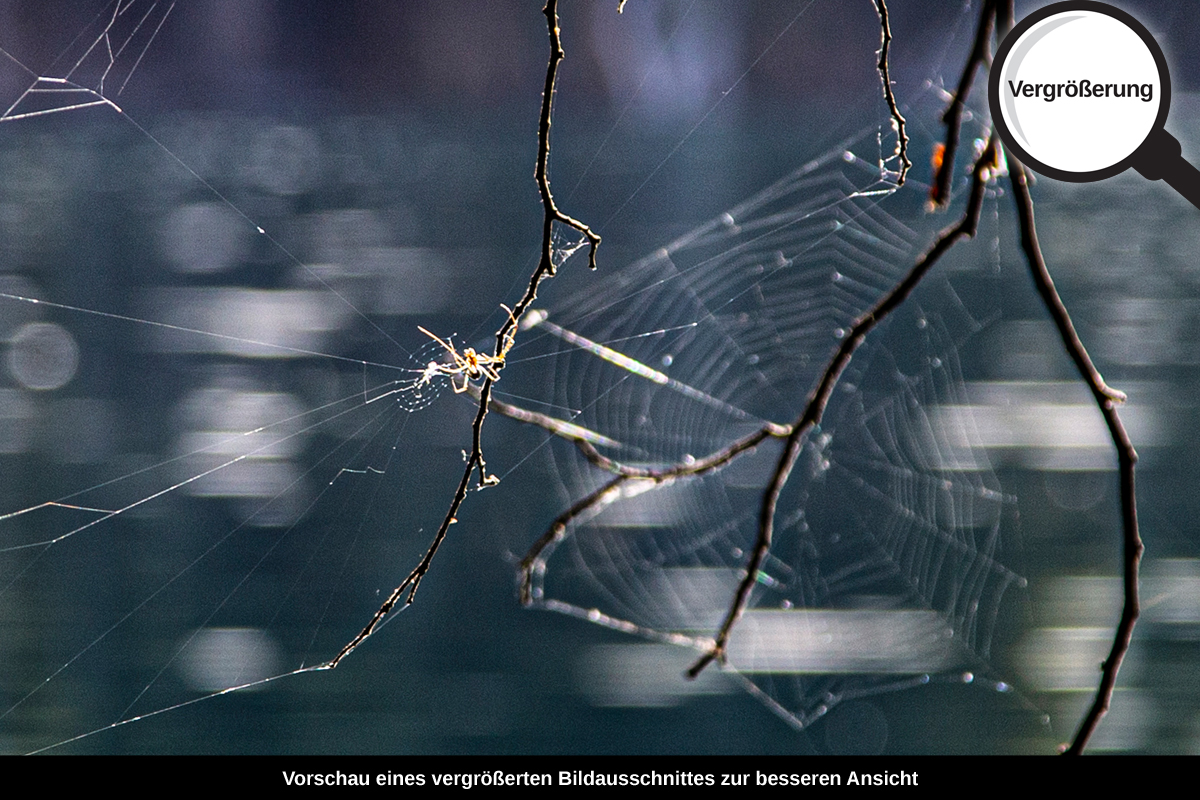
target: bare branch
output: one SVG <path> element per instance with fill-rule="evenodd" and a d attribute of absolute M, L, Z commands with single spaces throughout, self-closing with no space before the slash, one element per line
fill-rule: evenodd
<path fill-rule="evenodd" d="M 523 605 L 531 605 L 536 599 L 532 586 L 535 574 L 544 570 L 547 556 L 546 550 L 563 539 L 569 527 L 579 516 L 614 500 L 621 485 L 630 479 L 627 475 L 618 475 L 576 503 L 557 517 L 542 536 L 533 544 L 520 564 L 519 571 L 521 578 L 519 593 L 520 600 Z"/>
<path fill-rule="evenodd" d="M 543 101 L 539 126 L 539 151 L 535 174 L 545 213 L 541 261 L 531 280 L 531 286 L 525 297 L 514 309 L 514 315 L 518 320 L 536 296 L 537 285 L 544 275 L 553 275 L 555 271 L 553 260 L 552 227 L 554 222 L 560 222 L 578 230 L 589 239 L 589 268 L 596 269 L 596 255 L 601 239 L 589 226 L 563 213 L 556 207 L 551 193 L 548 175 L 548 166 L 550 147 L 550 132 L 557 66 L 565 55 L 561 45 L 557 13 L 557 0 L 549 0 L 543 11 L 547 18 L 550 40 L 550 53 L 543 96 Z"/>
<path fill-rule="evenodd" d="M 889 70 L 889 50 L 892 39 L 887 8 L 885 0 L 874 0 L 881 25 L 881 46 L 879 52 L 879 61 L 877 67 L 883 87 L 884 94 L 893 120 L 898 139 L 894 155 L 900 159 L 900 169 L 896 184 L 897 187 L 903 186 L 908 172 L 912 165 L 907 152 L 909 140 L 905 129 L 906 121 L 899 109 L 892 88 Z"/>
<path fill-rule="evenodd" d="M 959 222 L 941 232 L 930 249 L 917 261 L 905 277 L 873 308 L 857 321 L 826 367 L 818 385 L 810 395 L 804 410 L 793 425 L 787 443 L 763 498 L 756 543 L 732 603 L 714 641 L 714 646 L 688 670 L 689 677 L 694 678 L 715 660 L 723 661 L 727 645 L 733 628 L 748 604 L 750 593 L 758 578 L 758 572 L 770 549 L 777 501 L 790 476 L 806 435 L 819 423 L 837 382 L 857 349 L 872 329 L 903 303 L 936 262 L 961 239 L 974 237 L 981 211 L 985 187 L 992 176 L 997 154 L 997 145 L 994 135 L 975 162 L 970 199 L 967 208 Z"/>
<path fill-rule="evenodd" d="M 645 479 L 660 484 L 717 470 L 771 436 L 788 441 L 763 496 L 756 543 L 722 625 L 707 652 L 687 672 L 694 678 L 712 662 L 723 661 L 731 632 L 747 606 L 760 569 L 771 547 L 776 506 L 809 432 L 818 425 L 837 382 L 859 346 L 874 327 L 905 301 L 926 273 L 956 242 L 975 235 L 986 185 L 995 174 L 1000 146 L 993 135 L 975 162 L 968 205 L 958 223 L 944 230 L 908 273 L 872 310 L 859 319 L 829 362 L 802 413 L 792 425 L 770 423 L 702 459 L 660 468 L 631 467 L 602 454 L 596 447 L 619 444 L 573 424 L 491 399 L 492 410 L 520 421 L 539 426 L 574 443 L 592 464 L 616 476 L 561 513 L 530 549 L 520 564 L 522 604 L 530 605 L 542 599 L 535 596 L 534 578 L 544 572 L 549 552 L 581 518 L 620 498 L 624 483 Z M 1138 616 L 1138 567 L 1143 546 L 1138 534 L 1134 474 L 1137 455 L 1116 410 L 1125 395 L 1107 385 L 1090 359 L 1055 288 L 1038 244 L 1026 171 L 1010 157 L 1013 192 L 1019 215 L 1022 243 L 1037 289 L 1057 326 L 1066 349 L 1089 386 L 1107 424 L 1118 453 L 1123 514 L 1125 605 L 1095 698 L 1067 753 L 1081 753 L 1110 704 L 1116 678 Z M 972 51 L 961 73 L 958 88 L 942 119 L 946 125 L 946 140 L 940 145 L 931 202 L 939 206 L 947 206 L 965 105 L 979 67 L 989 64 L 992 35 L 1002 38 L 1013 25 L 1012 0 L 984 0 Z M 888 74 L 888 52 L 891 36 L 885 0 L 875 0 L 882 31 L 879 71 L 898 135 L 897 155 L 902 163 L 899 184 L 910 166 L 904 120 L 897 106 Z M 547 219 L 559 212 L 546 199 Z M 570 225 L 570 218 L 553 217 Z M 545 177 L 539 166 L 539 183 Z"/>
<path fill-rule="evenodd" d="M 767 438 L 782 438 L 790 434 L 791 427 L 768 422 L 760 429 L 732 442 L 725 447 L 703 458 L 675 464 L 669 467 L 658 469 L 628 466 L 615 461 L 599 453 L 591 443 L 585 439 L 570 437 L 588 460 L 598 467 L 616 475 L 614 479 L 582 499 L 554 520 L 544 534 L 533 544 L 520 564 L 521 584 L 520 594 L 522 603 L 528 605 L 534 601 L 531 588 L 534 571 L 544 569 L 548 546 L 561 541 L 570 525 L 580 516 L 613 500 L 620 485 L 629 480 L 647 480 L 659 484 L 671 483 L 675 480 L 703 475 L 720 469 L 740 456 L 751 451 Z M 541 422 L 533 418 L 524 420 L 537 424 Z M 515 418 L 522 418 L 516 414 L 508 414 Z M 523 414 L 538 415 L 520 410 Z"/>
<path fill-rule="evenodd" d="M 996 22 L 997 38 L 998 41 L 1002 40 L 1012 28 L 1014 20 L 1013 15 L 1013 0 L 996 0 L 995 18 Z"/>
<path fill-rule="evenodd" d="M 1066 754 L 1080 755 L 1109 707 L 1121 663 L 1128 649 L 1139 613 L 1138 574 L 1143 545 L 1138 530 L 1134 470 L 1138 456 L 1116 409 L 1126 396 L 1107 385 L 1092 361 L 1076 332 L 1068 312 L 1057 291 L 1045 263 L 1037 237 L 1033 207 L 1028 185 L 1028 174 L 1023 166 L 1009 154 L 1012 187 L 1020 225 L 1022 249 L 1026 256 L 1035 285 L 1058 330 L 1064 346 L 1090 389 L 1097 406 L 1103 415 L 1118 456 L 1123 526 L 1123 561 L 1124 606 L 1108 657 L 1103 664 L 1101 678 L 1094 700 Z"/>
<path fill-rule="evenodd" d="M 1083 752 L 1109 707 L 1122 661 L 1127 652 L 1140 611 L 1138 583 L 1140 560 L 1144 548 L 1139 534 L 1135 485 L 1135 469 L 1137 453 L 1118 413 L 1118 405 L 1125 400 L 1125 395 L 1107 384 L 1087 353 L 1049 273 L 1038 240 L 1027 169 L 1010 154 L 1007 158 L 1010 165 L 1010 181 L 1018 214 L 1022 249 L 1027 259 L 1036 288 L 1057 328 L 1064 346 L 1090 390 L 1094 400 L 1104 419 L 1117 453 L 1122 510 L 1124 603 L 1121 617 L 1115 630 L 1109 654 L 1102 665 L 1101 678 L 1092 703 L 1065 754 L 1078 755 Z M 997 40 L 1002 39 L 1013 26 L 1013 6 L 1011 0 L 988 0 L 994 14 Z M 977 33 L 975 56 L 980 50 L 980 38 Z M 989 23 L 984 18 L 979 25 L 981 29 Z"/>
<path fill-rule="evenodd" d="M 937 145 L 934 158 L 935 174 L 929 202 L 936 207 L 945 208 L 950 202 L 954 163 L 959 144 L 960 129 L 963 111 L 979 67 L 990 62 L 990 42 L 997 10 L 997 0 L 985 0 L 981 9 L 972 50 L 963 68 L 957 89 L 942 118 L 946 126 L 945 142 Z"/>
<path fill-rule="evenodd" d="M 472 445 L 463 473 L 444 518 L 420 562 L 392 592 L 359 633 L 344 646 L 323 668 L 333 669 L 372 634 L 406 594 L 404 605 L 411 604 L 423 578 L 445 538 L 451 525 L 457 522 L 457 514 L 468 493 L 473 473 L 478 469 L 480 488 L 497 484 L 499 479 L 488 474 L 482 448 L 482 431 L 491 401 L 491 388 L 504 366 L 504 356 L 514 341 L 519 319 L 535 300 L 541 281 L 554 275 L 553 250 L 553 226 L 556 221 L 580 230 L 588 239 L 590 247 L 590 267 L 594 270 L 600 237 L 586 225 L 562 213 L 554 204 L 548 177 L 552 108 L 558 64 L 564 58 L 557 15 L 557 0 L 548 0 L 543 12 L 547 20 L 550 48 L 538 129 L 538 158 L 535 175 L 544 211 L 542 254 L 524 295 L 511 311 L 496 335 L 495 349 L 490 360 L 492 374 L 484 373 L 484 380 L 478 394 L 478 407 L 472 426 Z"/>

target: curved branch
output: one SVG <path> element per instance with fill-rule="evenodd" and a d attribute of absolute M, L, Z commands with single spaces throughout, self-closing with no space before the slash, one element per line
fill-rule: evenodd
<path fill-rule="evenodd" d="M 1123 525 L 1123 561 L 1124 606 L 1109 654 L 1103 664 L 1101 678 L 1093 702 L 1065 754 L 1080 755 L 1109 707 L 1121 664 L 1128 649 L 1140 609 L 1138 587 L 1139 564 L 1143 548 L 1138 529 L 1134 472 L 1137 454 L 1116 408 L 1125 398 L 1124 394 L 1108 386 L 1092 361 L 1076 332 L 1069 314 L 1056 289 L 1045 263 L 1037 237 L 1033 207 L 1028 184 L 1028 175 L 1023 165 L 1009 155 L 1013 193 L 1019 217 L 1022 249 L 1026 256 L 1035 285 L 1058 330 L 1064 346 L 1091 391 L 1094 401 L 1102 414 L 1118 455 Z"/>
<path fill-rule="evenodd" d="M 532 301 L 536 298 L 536 288 L 543 276 L 555 274 L 555 266 L 553 262 L 552 225 L 557 221 L 576 229 L 589 239 L 589 268 L 596 269 L 596 256 L 601 237 L 585 224 L 561 212 L 554 203 L 548 177 L 548 167 L 550 148 L 550 132 L 557 65 L 566 56 L 561 46 L 557 12 L 557 0 L 548 0 L 543 12 L 547 18 L 550 40 L 550 53 L 544 89 L 539 128 L 539 150 L 535 176 L 545 213 L 541 261 L 531 280 L 531 286 L 526 296 L 514 309 L 514 318 L 519 319 Z"/>
<path fill-rule="evenodd" d="M 791 427 L 768 422 L 762 428 L 732 442 L 725 447 L 703 458 L 679 463 L 660 469 L 628 466 L 602 455 L 588 440 L 572 436 L 563 436 L 574 442 L 588 460 L 598 467 L 617 476 L 583 498 L 557 517 L 539 539 L 532 545 L 519 566 L 521 603 L 529 606 L 535 599 L 531 588 L 535 571 L 543 569 L 548 555 L 545 550 L 563 539 L 569 526 L 579 517 L 615 499 L 615 491 L 628 480 L 647 480 L 657 484 L 669 483 L 679 479 L 703 475 L 720 469 L 740 456 L 751 451 L 768 438 L 782 438 L 791 434 Z M 548 427 L 535 417 L 545 416 L 521 410 L 521 415 L 508 413 L 514 418 Z M 563 435 L 561 430 L 551 430 L 559 435 Z"/>
<path fill-rule="evenodd" d="M 892 89 L 889 68 L 889 50 L 892 39 L 887 7 L 885 0 L 874 0 L 881 27 L 881 43 L 877 67 L 883 87 L 884 95 L 890 111 L 898 138 L 894 155 L 900 159 L 900 170 L 896 183 L 897 187 L 903 186 L 908 172 L 912 165 L 907 152 L 909 141 L 905 126 L 907 122 L 900 111 Z"/>
<path fill-rule="evenodd" d="M 447 534 L 450 526 L 457 522 L 457 514 L 468 493 L 473 473 L 478 470 L 480 488 L 497 484 L 499 479 L 487 473 L 482 444 L 482 431 L 491 401 L 491 388 L 504 366 L 504 357 L 515 338 L 518 320 L 536 299 L 540 282 L 556 273 L 553 258 L 553 224 L 560 222 L 580 230 L 590 241 L 590 265 L 594 270 L 600 237 L 584 224 L 562 213 L 554 204 L 548 177 L 552 107 L 558 64 L 564 58 L 557 15 L 557 0 L 548 0 L 543 12 L 547 20 L 550 48 L 538 128 L 538 158 L 535 176 L 542 201 L 544 216 L 541 260 L 531 276 L 528 288 L 496 334 L 496 343 L 491 361 L 493 374 L 487 374 L 478 393 L 478 407 L 472 426 L 472 447 L 463 473 L 444 518 L 420 562 L 392 592 L 360 632 L 321 668 L 333 669 L 371 635 L 404 597 L 404 606 L 411 604 L 422 581 Z"/>
<path fill-rule="evenodd" d="M 998 151 L 994 134 L 975 162 L 970 198 L 966 211 L 958 223 L 942 231 L 932 246 L 914 265 L 907 274 L 877 305 L 858 320 L 826 367 L 819 383 L 810 396 L 803 411 L 792 427 L 784 452 L 779 461 L 764 496 L 760 512 L 759 531 L 753 551 L 727 614 L 714 640 L 714 646 L 689 669 L 688 676 L 695 679 L 712 661 L 723 661 L 732 630 L 748 604 L 751 591 L 758 579 L 758 572 L 771 547 L 775 512 L 778 499 L 789 478 L 806 436 L 820 421 L 834 389 L 857 348 L 880 322 L 903 303 L 937 261 L 961 239 L 973 237 L 977 228 L 986 184 L 991 180 Z"/>
<path fill-rule="evenodd" d="M 930 193 L 930 202 L 934 207 L 943 208 L 950 203 L 954 163 L 959 144 L 960 131 L 963 112 L 979 67 L 990 61 L 989 46 L 993 27 L 997 12 L 997 0 L 985 0 L 977 26 L 972 50 L 961 73 L 958 86 L 942 117 L 946 130 L 944 142 L 938 145 L 934 156 L 935 174 Z"/>

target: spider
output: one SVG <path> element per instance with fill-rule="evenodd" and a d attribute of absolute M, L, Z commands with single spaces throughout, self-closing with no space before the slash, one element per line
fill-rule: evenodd
<path fill-rule="evenodd" d="M 452 345 L 421 326 L 418 329 L 442 346 L 451 357 L 453 363 L 441 363 L 431 360 L 425 367 L 418 385 L 428 384 L 435 375 L 448 376 L 455 394 L 467 392 L 470 381 L 485 377 L 496 382 L 500 377 L 498 368 L 504 365 L 506 355 L 514 343 L 517 324 L 512 311 L 505 305 L 500 306 L 507 312 L 512 324 L 504 336 L 502 348 L 497 355 L 481 354 L 469 347 L 460 354 Z M 463 379 L 461 385 L 455 381 L 460 374 Z"/>

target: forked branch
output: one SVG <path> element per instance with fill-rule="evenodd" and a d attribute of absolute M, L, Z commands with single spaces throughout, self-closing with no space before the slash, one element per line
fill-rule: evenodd
<path fill-rule="evenodd" d="M 659 484 L 669 483 L 676 480 L 704 475 L 722 468 L 743 454 L 751 452 L 766 439 L 788 437 L 792 431 L 791 426 L 768 422 L 759 429 L 704 457 L 657 469 L 625 465 L 601 454 L 590 442 L 579 436 L 563 436 L 574 442 L 588 460 L 601 469 L 613 473 L 616 477 L 579 501 L 555 519 L 547 530 L 532 546 L 520 563 L 520 596 L 522 604 L 529 605 L 536 601 L 532 588 L 534 575 L 544 569 L 548 548 L 562 540 L 570 526 L 581 516 L 610 502 L 624 483 L 631 480 L 644 480 Z M 497 412 L 545 427 L 560 435 L 564 435 L 533 416 L 541 416 L 512 406 Z"/>
<path fill-rule="evenodd" d="M 556 0 L 548 0 L 543 12 L 547 20 L 550 48 L 538 127 L 538 154 L 535 176 L 543 207 L 544 217 L 541 256 L 523 296 L 513 308 L 496 334 L 495 350 L 487 360 L 488 369 L 482 372 L 483 380 L 477 396 L 478 405 L 472 428 L 472 445 L 463 473 L 441 524 L 420 562 L 392 592 L 360 632 L 345 645 L 323 668 L 333 669 L 372 634 L 404 597 L 404 605 L 411 604 L 420 585 L 469 492 L 473 474 L 478 470 L 478 484 L 480 488 L 498 483 L 498 479 L 488 474 L 482 448 L 482 431 L 491 401 L 492 386 L 504 366 L 504 357 L 515 340 L 519 319 L 536 299 L 540 282 L 556 273 L 553 258 L 553 227 L 556 222 L 575 228 L 589 239 L 589 266 L 595 270 L 597 249 L 601 240 L 588 226 L 561 212 L 555 204 L 549 184 L 548 171 L 552 109 L 558 66 L 564 56 L 561 44 Z"/>
<path fill-rule="evenodd" d="M 1028 172 L 1009 154 L 1011 186 L 1017 208 L 1022 250 L 1028 262 L 1036 288 L 1059 333 L 1064 347 L 1087 384 L 1109 430 L 1118 458 L 1122 512 L 1124 605 L 1108 657 L 1102 665 L 1101 678 L 1094 699 L 1073 740 L 1063 751 L 1068 754 L 1081 754 L 1108 708 L 1122 661 L 1128 649 L 1139 612 L 1138 575 L 1143 546 L 1138 530 L 1134 470 L 1138 456 L 1116 409 L 1125 398 L 1124 394 L 1108 386 L 1090 358 L 1053 283 L 1038 242 Z M 948 203 L 954 153 L 958 146 L 959 130 L 966 100 L 978 69 L 990 63 L 990 44 L 994 28 L 997 41 L 1002 40 L 1013 25 L 1013 0 L 986 0 L 982 9 L 971 54 L 961 76 L 958 88 L 943 117 L 947 130 L 931 199 L 936 204 Z"/>
<path fill-rule="evenodd" d="M 777 501 L 790 476 L 806 436 L 818 424 L 836 384 L 857 348 L 876 325 L 902 304 L 933 265 L 958 241 L 975 235 L 986 187 L 1005 161 L 994 133 L 975 160 L 966 211 L 955 225 L 945 228 L 903 279 L 869 312 L 859 319 L 831 359 L 797 420 L 792 425 L 769 424 L 699 461 L 655 469 L 623 465 L 601 454 L 591 441 L 596 435 L 551 417 L 492 400 L 494 411 L 540 427 L 574 442 L 591 463 L 615 476 L 558 516 L 521 561 L 521 600 L 528 605 L 538 601 L 533 586 L 535 576 L 544 570 L 548 551 L 582 518 L 617 498 L 624 483 L 639 479 L 663 483 L 720 468 L 771 436 L 788 441 L 762 498 L 757 538 L 732 602 L 710 649 L 688 671 L 693 678 L 714 661 L 723 661 L 732 631 L 748 604 L 761 567 L 771 548 Z M 1134 477 L 1135 451 L 1116 409 L 1125 396 L 1107 385 L 1089 357 L 1054 286 L 1038 244 L 1027 172 L 1009 156 L 1012 188 L 1017 207 L 1022 244 L 1037 290 L 1057 327 L 1064 346 L 1087 383 L 1106 422 L 1118 454 L 1123 515 L 1125 605 L 1093 704 L 1066 753 L 1081 753 L 1109 705 L 1120 665 L 1128 647 L 1138 614 L 1138 568 L 1143 545 L 1138 534 Z M 973 47 L 944 115 L 945 139 L 935 154 L 935 175 L 930 199 L 937 206 L 947 206 L 966 103 L 978 72 L 990 64 L 993 35 L 1000 40 L 1013 26 L 1012 0 L 985 0 L 978 20 Z M 878 67 L 897 132 L 902 182 L 909 165 L 903 119 L 891 91 L 886 64 L 891 37 L 885 2 L 876 0 L 883 33 Z"/>
<path fill-rule="evenodd" d="M 972 50 L 961 72 L 958 85 L 942 117 L 946 129 L 945 140 L 937 146 L 934 159 L 935 174 L 930 193 L 930 201 L 933 206 L 943 208 L 950 203 L 955 160 L 958 149 L 963 114 L 978 70 L 990 65 L 991 55 L 990 46 L 996 19 L 1007 19 L 1011 22 L 1003 28 L 1005 32 L 1011 26 L 1012 0 L 985 0 L 977 25 Z"/>
<path fill-rule="evenodd" d="M 573 522 L 586 513 L 610 501 L 622 484 L 631 479 L 649 480 L 660 484 L 683 478 L 698 476 L 721 468 L 743 454 L 751 451 L 767 438 L 795 437 L 795 426 L 768 422 L 756 431 L 703 458 L 660 468 L 633 467 L 622 464 L 600 453 L 577 426 L 545 415 L 493 400 L 490 407 L 497 412 L 526 423 L 534 424 L 575 443 L 585 457 L 596 466 L 617 476 L 563 512 L 530 548 L 520 565 L 520 595 L 522 603 L 528 605 L 535 601 L 531 588 L 535 573 L 544 568 L 548 548 L 562 539 Z M 911 164 L 907 153 L 908 139 L 905 127 L 906 122 L 898 107 L 891 85 L 889 69 L 889 48 L 892 40 L 886 0 L 874 0 L 881 27 L 881 45 L 877 67 L 898 140 L 895 155 L 901 163 L 896 186 L 902 186 Z M 739 592 L 734 604 L 743 606 L 748 590 Z M 722 629 L 726 637 L 736 618 L 735 614 Z M 827 388 L 830 393 L 837 380 L 835 375 Z M 821 403 L 822 410 L 829 397 L 827 393 Z M 590 237 L 590 232 L 584 228 L 578 228 Z M 849 359 L 839 366 L 838 375 Z M 765 557 L 765 549 L 757 561 Z M 623 0 L 617 11 L 623 10 Z"/>
<path fill-rule="evenodd" d="M 1143 547 L 1138 528 L 1134 474 L 1137 454 L 1119 415 L 1118 406 L 1125 398 L 1124 394 L 1108 386 L 1090 358 L 1053 283 L 1038 242 L 1027 172 L 1015 159 L 1012 163 L 1011 182 L 1020 225 L 1022 249 L 1026 256 L 1035 285 L 1058 330 L 1064 346 L 1090 390 L 1096 404 L 1103 416 L 1118 455 L 1123 531 L 1123 570 L 1124 602 L 1122 614 L 1114 635 L 1109 655 L 1103 663 L 1101 677 L 1094 699 L 1071 744 L 1063 751 L 1067 754 L 1081 754 L 1109 707 L 1120 667 L 1128 648 L 1140 610 L 1138 587 L 1139 565 Z"/>
<path fill-rule="evenodd" d="M 761 504 L 756 542 L 730 607 L 710 649 L 687 672 L 693 679 L 714 661 L 724 661 L 729 638 L 735 625 L 747 606 L 760 569 L 771 547 L 777 501 L 790 476 L 806 436 L 820 422 L 833 391 L 854 353 L 873 329 L 905 301 L 927 273 L 960 239 L 973 237 L 977 228 L 986 186 L 992 177 L 996 162 L 997 144 L 993 136 L 975 162 L 968 206 L 959 222 L 941 232 L 930 249 L 920 257 L 903 279 L 869 311 L 856 322 L 827 365 L 817 386 L 810 395 L 801 414 L 794 423 Z"/>
<path fill-rule="evenodd" d="M 897 143 L 894 155 L 901 163 L 896 183 L 896 187 L 903 186 L 908 172 L 912 165 L 907 152 L 909 141 L 906 130 L 906 121 L 899 109 L 892 87 L 889 64 L 889 51 L 892 38 L 887 6 L 885 0 L 874 0 L 881 27 L 881 43 L 877 68 L 897 136 Z"/>
<path fill-rule="evenodd" d="M 561 212 L 556 206 L 550 188 L 548 173 L 550 146 L 549 136 L 552 119 L 552 105 L 558 63 L 564 58 L 557 15 L 557 0 L 549 0 L 544 10 L 548 25 L 550 41 L 550 53 L 545 82 L 539 127 L 539 149 L 535 175 L 544 210 L 543 246 L 540 263 L 531 280 L 531 284 L 526 295 L 513 311 L 518 320 L 536 297 L 538 284 L 543 278 L 554 274 L 552 228 L 556 221 L 580 231 L 589 241 L 589 268 L 596 269 L 596 256 L 601 237 L 585 224 Z"/>

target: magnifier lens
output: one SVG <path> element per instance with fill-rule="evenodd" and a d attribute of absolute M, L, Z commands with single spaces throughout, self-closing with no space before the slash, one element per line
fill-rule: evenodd
<path fill-rule="evenodd" d="M 1021 33 L 1004 55 L 999 77 L 999 109 L 1010 139 L 1030 161 L 1073 176 L 1066 179 L 1094 179 L 1126 162 L 1165 117 L 1163 103 L 1169 103 L 1169 78 L 1161 71 L 1155 52 L 1136 30 L 1108 13 L 1073 8 L 1046 16 Z"/>

